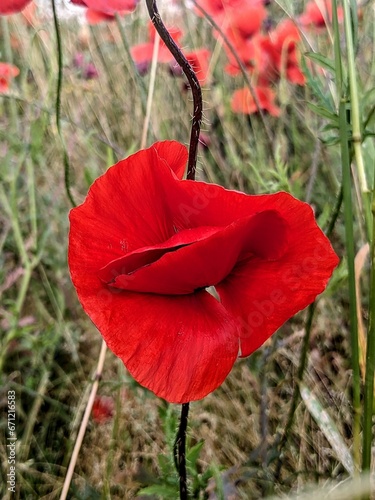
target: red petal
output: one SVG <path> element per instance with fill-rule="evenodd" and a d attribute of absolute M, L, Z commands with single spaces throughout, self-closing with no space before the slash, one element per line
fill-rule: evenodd
<path fill-rule="evenodd" d="M 3 62 L 0 62 L 0 77 L 10 79 L 17 76 L 20 72 L 19 68 L 12 64 Z"/>
<path fill-rule="evenodd" d="M 250 91 L 247 87 L 234 92 L 231 102 L 231 107 L 233 111 L 237 113 L 250 114 L 258 112 L 258 108 Z M 270 115 L 279 116 L 281 111 L 274 102 L 276 95 L 269 87 L 254 87 L 254 91 L 257 97 L 259 106 L 262 110 L 267 111 Z"/>
<path fill-rule="evenodd" d="M 154 144 L 154 148 L 157 152 L 160 158 L 164 159 L 168 165 L 173 171 L 179 180 L 184 176 L 188 158 L 188 152 L 186 147 L 176 142 L 173 142 L 173 149 L 171 146 L 171 141 L 162 141 Z"/>
<path fill-rule="evenodd" d="M 225 227 L 202 227 L 181 231 L 163 244 L 151 248 L 141 249 L 109 263 L 99 274 L 100 278 L 111 286 L 131 291 L 171 295 L 182 295 L 192 293 L 200 289 L 215 285 L 225 278 L 231 271 L 237 262 L 251 255 L 256 255 L 266 259 L 278 259 L 286 249 L 286 237 L 287 227 L 285 221 L 279 217 L 276 212 L 264 211 L 262 213 L 242 218 Z"/>
<path fill-rule="evenodd" d="M 260 30 L 261 27 L 264 20 L 267 16 L 267 10 L 261 5 L 248 5 L 238 9 L 233 9 L 229 17 L 229 29 L 231 30 L 239 36 L 246 39 L 251 37 Z"/>
<path fill-rule="evenodd" d="M 117 295 L 111 309 L 113 313 L 110 326 L 110 338 L 106 339 L 111 350 L 121 358 L 134 378 L 143 385 L 170 402 L 181 403 L 201 399 L 214 390 L 222 383 L 230 371 L 238 354 L 238 335 L 237 326 L 219 302 L 205 291 L 183 297 L 166 297 L 144 294 L 136 294 L 125 297 L 126 291 L 123 296 Z M 101 331 L 105 338 L 105 332 L 102 326 Z"/>
<path fill-rule="evenodd" d="M 155 146 L 131 156 L 112 167 L 93 184 L 84 203 L 71 211 L 70 216 L 73 230 L 75 237 L 80 239 L 82 248 L 86 248 L 86 242 L 90 240 L 90 251 L 97 253 L 98 269 L 106 265 L 111 261 L 139 248 L 158 244 L 167 240 L 176 233 L 172 217 L 167 202 L 167 197 L 162 182 L 163 172 L 172 179 L 172 175 L 167 165 L 178 168 L 178 160 L 182 155 L 181 144 L 171 141 L 159 147 Z M 85 256 L 81 255 L 80 260 L 84 261 Z"/>
<path fill-rule="evenodd" d="M 32 1 L 30 0 L 1 0 L 0 5 L 0 15 L 6 15 L 20 12 L 22 10 Z"/>
<path fill-rule="evenodd" d="M 87 22 L 91 25 L 95 25 L 100 23 L 104 21 L 112 21 L 115 19 L 114 15 L 111 15 L 104 12 L 95 10 L 90 8 L 87 8 L 86 13 L 85 12 Z"/>
<path fill-rule="evenodd" d="M 133 11 L 136 7 L 138 3 L 138 0 L 84 0 L 84 2 L 90 9 L 111 15 L 121 12 L 121 13 Z"/>
<path fill-rule="evenodd" d="M 151 43 L 142 43 L 144 44 L 139 44 L 134 46 L 130 48 L 132 58 L 136 64 L 139 64 L 151 62 L 153 54 L 153 44 Z"/>
<path fill-rule="evenodd" d="M 262 345 L 284 322 L 313 301 L 324 290 L 331 275 L 339 261 L 328 240 L 316 224 L 311 207 L 286 195 L 282 197 L 279 193 L 279 214 L 288 221 L 288 249 L 277 261 L 266 261 L 257 257 L 239 264 L 233 271 L 230 276 L 216 287 L 224 307 L 236 317 L 241 325 L 241 356 L 247 356 Z"/>
<path fill-rule="evenodd" d="M 76 229 L 73 225 L 70 236 L 69 255 L 69 262 L 72 278 L 82 306 L 99 330 L 109 347 L 124 363 L 131 374 L 138 382 L 169 402 L 182 403 L 203 398 L 221 384 L 231 369 L 238 353 L 238 336 L 237 325 L 227 313 L 219 302 L 206 292 L 202 292 L 182 297 L 164 296 L 110 290 L 97 279 L 98 265 L 95 253 L 91 251 L 90 241 L 86 239 L 86 246 L 84 250 L 77 242 L 75 237 Z M 82 250 L 86 254 L 82 263 Z"/>
<path fill-rule="evenodd" d="M 237 219 L 266 211 L 275 211 L 288 223 L 288 249 L 283 256 L 274 261 L 256 258 L 240 263 L 223 282 L 216 285 L 223 305 L 240 322 L 243 332 L 241 342 L 241 353 L 247 355 L 257 348 L 280 326 L 290 317 L 313 301 L 317 295 L 323 291 L 338 261 L 329 241 L 316 224 L 311 207 L 286 193 L 279 193 L 271 195 L 248 196 L 242 193 L 226 190 L 218 186 L 194 181 L 180 181 L 176 186 L 170 186 L 169 190 L 175 198 L 178 211 L 174 213 L 175 225 L 190 227 L 222 225 L 230 224 Z M 262 321 L 257 327 L 255 321 L 260 321 L 261 312 L 258 308 L 268 301 L 272 301 L 273 307 L 269 315 L 264 314 Z M 259 241 L 263 239 L 267 230 L 267 223 L 263 229 L 259 228 Z M 262 246 L 267 247 L 267 239 Z M 269 312 L 265 307 L 263 313 Z M 251 337 L 247 338 L 250 331 Z"/>

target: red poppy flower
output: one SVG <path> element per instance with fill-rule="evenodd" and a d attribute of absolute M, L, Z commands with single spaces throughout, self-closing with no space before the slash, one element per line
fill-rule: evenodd
<path fill-rule="evenodd" d="M 132 12 L 136 7 L 139 1 L 140 0 L 71 0 L 72 3 L 79 5 L 85 6 L 95 11 L 100 12 L 105 14 L 114 15 L 115 13 L 119 13 Z"/>
<path fill-rule="evenodd" d="M 198 49 L 194 51 L 184 54 L 186 58 L 190 64 L 196 75 L 199 81 L 202 86 L 206 84 L 208 79 L 209 61 L 211 53 L 208 49 L 201 48 L 203 49 Z"/>
<path fill-rule="evenodd" d="M 305 78 L 299 66 L 299 55 L 298 44 L 300 41 L 300 34 L 298 29 L 293 22 L 289 20 L 284 20 L 277 27 L 266 35 L 258 34 L 251 38 L 241 54 L 241 59 L 245 62 L 248 69 L 254 76 L 257 85 L 265 87 L 279 79 L 282 74 L 292 83 L 303 85 L 305 82 Z M 232 58 L 229 65 L 225 70 L 232 75 L 238 74 L 239 70 L 238 64 Z"/>
<path fill-rule="evenodd" d="M 298 21 L 302 26 L 316 28 L 325 28 L 327 23 L 332 20 L 332 5 L 330 0 L 312 0 L 307 3 L 303 14 L 299 16 Z M 343 11 L 342 7 L 338 7 L 337 11 L 339 23 L 343 21 Z"/>
<path fill-rule="evenodd" d="M 235 11 L 240 11 L 248 6 L 253 7 L 263 6 L 266 3 L 265 0 L 197 0 L 196 2 L 206 13 L 214 18 L 216 22 L 220 23 L 225 20 L 226 16 Z M 199 9 L 195 9 L 198 15 L 203 16 L 203 13 Z"/>
<path fill-rule="evenodd" d="M 0 62 L 0 93 L 4 93 L 8 91 L 9 89 L 10 84 L 11 80 L 19 74 L 19 69 L 15 66 L 11 64 L 3 62 Z"/>
<path fill-rule="evenodd" d="M 298 44 L 301 39 L 300 33 L 293 21 L 286 19 L 279 24 L 274 31 L 269 34 L 272 40 L 274 50 L 272 51 L 271 56 L 273 58 L 275 65 L 279 72 L 285 71 L 287 79 L 293 83 L 301 85 L 305 84 L 305 78 L 299 67 L 299 63 Z"/>
<path fill-rule="evenodd" d="M 109 21 L 113 21 L 115 20 L 115 16 L 114 14 L 110 14 L 100 11 L 95 10 L 90 8 L 87 8 L 85 14 L 86 19 L 88 23 L 88 24 L 93 25 L 100 24 L 98 23 Z M 120 14 L 121 16 L 121 13 L 117 13 Z"/>
<path fill-rule="evenodd" d="M 104 21 L 111 21 L 115 19 L 115 15 L 116 13 L 122 16 L 131 13 L 136 7 L 139 0 L 71 0 L 71 3 L 82 6 L 87 7 L 86 14 L 87 23 L 93 25 L 100 23 Z"/>
<path fill-rule="evenodd" d="M 234 91 L 231 102 L 231 108 L 236 113 L 249 114 L 258 113 L 258 108 L 252 95 L 248 87 Z M 268 87 L 254 87 L 254 91 L 258 101 L 259 107 L 263 110 L 274 116 L 279 116 L 281 111 L 275 104 L 276 94 Z"/>
<path fill-rule="evenodd" d="M 111 350 L 122 360 L 133 377 L 141 384 L 171 402 L 181 403 L 202 398 L 220 385 L 228 374 L 238 356 L 247 356 L 262 345 L 278 327 L 322 292 L 338 260 L 328 240 L 316 224 L 310 206 L 285 193 L 252 196 L 202 182 L 182 180 L 187 158 L 187 149 L 182 145 L 172 141 L 160 142 L 121 161 L 111 168 L 92 185 L 84 203 L 71 211 L 68 260 L 72 279 L 82 306 L 99 330 Z M 215 287 L 218 298 L 209 293 L 208 287 Z"/>
<path fill-rule="evenodd" d="M 24 9 L 31 1 L 32 0 L 1 0 L 0 5 L 0 15 L 7 15 L 17 13 Z"/>
<path fill-rule="evenodd" d="M 114 411 L 114 402 L 112 398 L 107 396 L 101 396 L 97 395 L 95 398 L 92 409 L 92 417 L 95 422 L 99 424 L 105 423 L 113 417 Z"/>
<path fill-rule="evenodd" d="M 131 47 L 131 54 L 135 64 L 140 67 L 147 65 L 152 61 L 156 31 L 151 21 L 149 24 L 149 41 L 145 43 L 139 44 Z M 162 40 L 160 40 L 158 54 L 158 62 L 163 63 L 170 63 L 174 61 L 174 58 L 165 44 Z M 183 34 L 179 28 L 173 27 L 168 28 L 169 33 L 173 40 L 179 45 L 179 42 Z"/>
<path fill-rule="evenodd" d="M 239 9 L 235 9 L 226 16 L 227 26 L 223 29 L 226 35 L 230 32 L 232 41 L 238 40 L 239 43 L 254 36 L 261 29 L 263 21 L 267 18 L 267 11 L 263 5 L 246 5 Z"/>

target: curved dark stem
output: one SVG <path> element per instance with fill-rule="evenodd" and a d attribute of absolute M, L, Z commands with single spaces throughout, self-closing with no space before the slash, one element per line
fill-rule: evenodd
<path fill-rule="evenodd" d="M 180 423 L 176 438 L 174 445 L 174 459 L 176 468 L 179 475 L 180 495 L 180 500 L 188 500 L 187 484 L 186 461 L 186 434 L 188 419 L 189 407 L 189 403 L 182 403 Z"/>
<path fill-rule="evenodd" d="M 146 0 L 148 10 L 151 20 L 154 25 L 157 32 L 175 59 L 182 69 L 190 85 L 193 97 L 193 116 L 190 140 L 187 179 L 191 180 L 195 179 L 196 164 L 199 139 L 203 110 L 202 97 L 202 93 L 200 85 L 196 75 L 191 66 L 179 48 L 170 35 L 162 21 L 156 5 L 156 0 Z"/>

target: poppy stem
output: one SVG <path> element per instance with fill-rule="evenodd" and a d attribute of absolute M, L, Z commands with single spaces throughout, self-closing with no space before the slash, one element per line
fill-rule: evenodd
<path fill-rule="evenodd" d="M 186 434 L 188 419 L 189 407 L 189 403 L 182 403 L 181 414 L 179 427 L 174 445 L 174 459 L 176 468 L 179 475 L 180 496 L 180 500 L 188 500 L 187 484 L 186 461 Z"/>
<path fill-rule="evenodd" d="M 156 5 L 156 0 L 146 0 L 147 8 L 152 22 L 161 39 L 165 44 L 175 59 L 182 69 L 190 85 L 193 97 L 193 113 L 191 133 L 190 137 L 189 154 L 187 175 L 187 179 L 194 180 L 195 176 L 200 130 L 203 112 L 202 93 L 198 79 L 193 69 L 179 48 L 170 35 L 162 21 Z"/>

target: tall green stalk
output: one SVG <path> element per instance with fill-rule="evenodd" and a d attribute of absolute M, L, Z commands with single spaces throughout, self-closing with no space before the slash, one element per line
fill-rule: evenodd
<path fill-rule="evenodd" d="M 366 367 L 364 394 L 364 409 L 363 432 L 363 440 L 362 467 L 364 471 L 369 471 L 371 467 L 371 454 L 373 436 L 372 429 L 372 421 L 374 410 L 374 379 L 375 357 L 375 178 L 374 181 L 374 188 L 372 200 L 372 224 L 371 267 L 369 313 L 369 324 L 367 336 Z"/>
<path fill-rule="evenodd" d="M 355 53 L 353 35 L 352 11 L 349 5 L 349 0 L 344 0 L 344 18 L 345 34 L 347 50 L 347 55 L 348 73 L 350 94 L 351 110 L 352 140 L 356 165 L 361 192 L 363 200 L 364 212 L 367 234 L 371 234 L 371 219 L 370 200 L 362 151 L 362 140 L 361 117 L 358 92 L 357 77 L 355 63 Z"/>
<path fill-rule="evenodd" d="M 354 462 L 359 469 L 360 463 L 360 449 L 361 445 L 360 441 L 361 423 L 361 404 L 360 400 L 361 386 L 359 358 L 358 330 L 357 307 L 355 277 L 355 264 L 354 266 L 355 253 L 353 219 L 353 212 L 351 186 L 351 180 L 350 159 L 348 139 L 349 133 L 346 112 L 346 99 L 343 97 L 340 103 L 339 110 L 339 124 L 342 167 L 345 229 L 348 272 L 349 294 L 350 342 L 351 340 L 351 359 L 353 383 L 353 456 Z"/>
<path fill-rule="evenodd" d="M 342 176 L 346 249 L 348 272 L 350 337 L 351 349 L 352 385 L 353 423 L 353 457 L 356 467 L 360 469 L 361 443 L 360 439 L 361 427 L 361 404 L 360 400 L 361 392 L 360 366 L 359 361 L 358 326 L 355 275 L 355 267 L 354 263 L 355 255 L 354 232 L 353 225 L 354 221 L 352 196 L 351 160 L 349 146 L 350 134 L 347 111 L 347 104 L 350 100 L 347 95 L 345 83 L 343 79 L 342 62 L 342 56 L 340 44 L 340 35 L 337 14 L 337 0 L 332 0 L 334 39 L 335 67 L 337 79 L 336 84 L 337 96 L 339 104 L 339 128 L 342 168 Z M 347 56 L 354 60 L 353 40 L 351 36 L 348 43 L 352 46 Z M 358 100 L 356 100 L 354 107 L 358 106 Z M 358 108 L 355 112 L 358 116 Z"/>

